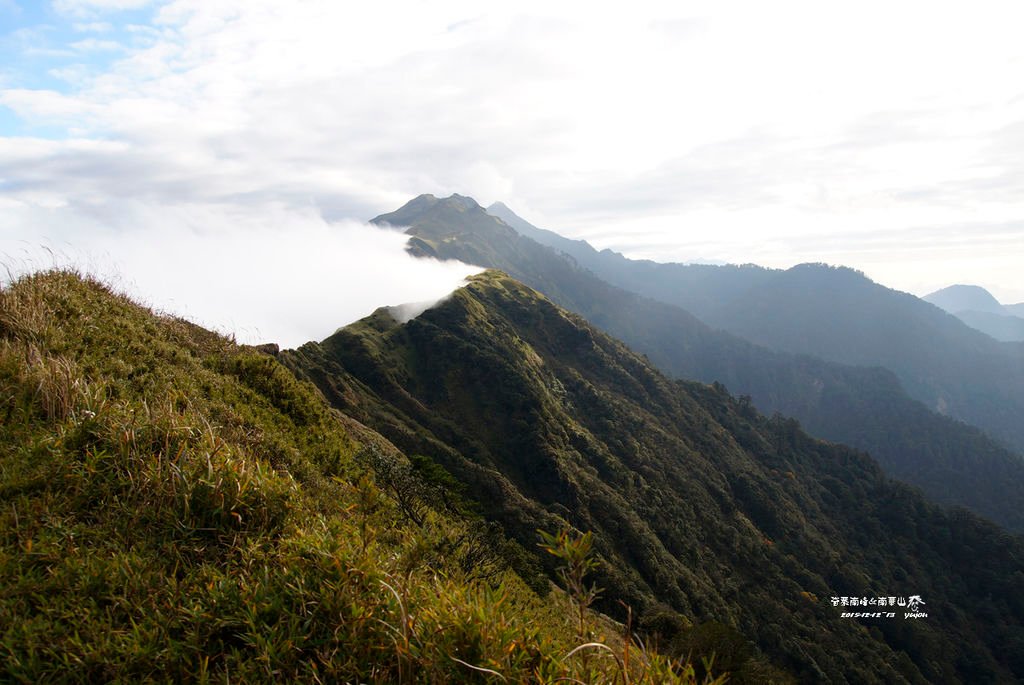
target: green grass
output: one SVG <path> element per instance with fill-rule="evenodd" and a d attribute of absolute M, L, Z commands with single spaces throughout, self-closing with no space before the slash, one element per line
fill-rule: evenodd
<path fill-rule="evenodd" d="M 388 443 L 331 410 L 312 385 L 297 380 L 276 360 L 178 319 L 157 315 L 93 280 L 68 272 L 48 272 L 22 278 L 0 292 L 0 681 L 9 682 L 468 682 L 696 682 L 693 668 L 639 648 L 628 631 L 591 612 L 585 618 L 589 644 L 580 644 L 574 606 L 560 591 L 542 600 L 509 570 L 481 579 L 459 559 L 479 558 L 483 547 L 476 522 L 418 508 L 415 523 L 359 456 L 365 446 Z"/>

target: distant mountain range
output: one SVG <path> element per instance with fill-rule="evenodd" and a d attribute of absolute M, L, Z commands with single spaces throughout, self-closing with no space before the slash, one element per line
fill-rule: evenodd
<path fill-rule="evenodd" d="M 1003 305 L 985 289 L 978 286 L 968 285 L 953 285 L 927 295 L 922 298 L 955 316 L 971 327 L 983 332 L 997 340 L 1006 341 L 1024 341 L 1024 303 L 1012 305 Z"/>
<path fill-rule="evenodd" d="M 709 326 L 679 307 L 609 284 L 572 256 L 534 241 L 519 229 L 564 246 L 571 241 L 592 266 L 601 261 L 616 264 L 620 273 L 638 277 L 645 272 L 686 276 L 710 293 L 739 292 L 738 281 L 767 283 L 775 272 L 757 267 L 697 267 L 698 279 L 688 267 L 667 271 L 650 262 L 633 262 L 613 253 L 599 253 L 588 245 L 516 223 L 516 228 L 487 212 L 471 199 L 457 195 L 444 199 L 421 195 L 393 213 L 374 218 L 374 222 L 407 227 L 412 253 L 501 269 L 644 354 L 659 368 L 674 377 L 722 383 L 737 395 L 748 395 L 761 411 L 796 417 L 812 434 L 869 451 L 892 476 L 922 488 L 937 501 L 966 506 L 1020 532 L 1024 526 L 1024 460 L 975 428 L 935 413 L 907 395 L 896 376 L 886 369 L 857 367 L 768 349 Z M 848 277 L 853 272 L 822 270 L 822 274 Z"/>
<path fill-rule="evenodd" d="M 603 280 L 641 295 L 688 310 L 707 324 L 769 348 L 857 366 L 881 366 L 895 373 L 908 394 L 939 413 L 977 426 L 1018 452 L 1024 452 L 1024 358 L 1020 346 L 1000 343 L 913 296 L 880 286 L 854 270 L 807 263 L 784 271 L 754 266 L 689 265 L 631 260 L 609 250 L 599 252 L 583 241 L 574 241 L 531 226 L 503 205 L 494 205 L 495 214 L 526 235 L 564 253 Z"/>

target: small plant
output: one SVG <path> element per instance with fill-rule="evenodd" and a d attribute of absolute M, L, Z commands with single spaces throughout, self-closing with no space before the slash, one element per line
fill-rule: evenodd
<path fill-rule="evenodd" d="M 593 585 L 587 585 L 586 576 L 597 567 L 599 562 L 593 555 L 593 536 L 591 531 L 576 535 L 566 527 L 554 535 L 541 530 L 537 531 L 541 538 L 540 547 L 560 560 L 562 564 L 558 571 L 568 593 L 578 608 L 578 637 L 584 638 L 585 629 L 584 625 L 585 613 L 600 593 L 600 589 Z"/>

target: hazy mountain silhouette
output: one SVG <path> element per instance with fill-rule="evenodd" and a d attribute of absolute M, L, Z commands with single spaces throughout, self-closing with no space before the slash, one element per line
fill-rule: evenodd
<path fill-rule="evenodd" d="M 985 289 L 979 286 L 958 284 L 946 287 L 921 298 L 952 314 L 964 311 L 975 311 L 1001 315 L 1008 314 L 1002 304 Z"/>
<path fill-rule="evenodd" d="M 966 285 L 953 285 L 930 294 L 922 298 L 952 314 L 968 325 L 999 341 L 1024 341 L 1024 308 L 1019 305 L 1002 305 L 986 290 L 978 286 Z"/>
<path fill-rule="evenodd" d="M 907 392 L 936 412 L 976 425 L 1020 453 L 1024 445 L 1024 355 L 1021 347 L 996 341 L 917 298 L 882 286 L 851 269 L 806 263 L 784 271 L 752 266 L 725 266 L 666 264 L 631 260 L 610 251 L 598 252 L 582 241 L 556 241 L 549 232 L 533 230 L 532 237 L 561 249 L 602 279 L 642 295 L 689 310 L 706 323 L 775 350 L 804 354 L 851 365 L 882 366 L 894 372 Z M 510 209 L 494 205 L 494 211 L 508 221 Z M 515 224 L 519 230 L 527 230 L 519 218 Z"/>
<path fill-rule="evenodd" d="M 957 318 L 973 328 L 982 332 L 997 340 L 1007 342 L 1017 342 L 1024 341 L 1024 318 L 1016 316 L 995 314 L 979 311 L 967 310 L 956 313 Z"/>

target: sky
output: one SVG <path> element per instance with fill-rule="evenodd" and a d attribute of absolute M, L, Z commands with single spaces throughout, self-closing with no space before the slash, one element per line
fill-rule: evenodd
<path fill-rule="evenodd" d="M 379 306 L 440 298 L 474 270 L 467 265 L 415 261 L 403 254 L 404 238 L 364 223 L 422 193 L 470 195 L 485 205 L 500 200 L 534 224 L 633 256 L 664 261 L 753 263 L 783 268 L 811 260 L 852 266 L 884 285 L 921 295 L 953 283 L 981 284 L 1005 303 L 1024 301 L 1024 137 L 1024 6 L 1017 2 L 741 2 L 519 3 L 159 0 L 0 0 L 0 253 L 13 271 L 64 261 L 98 271 L 149 303 L 255 342 L 270 339 L 293 345 L 319 337 Z"/>

